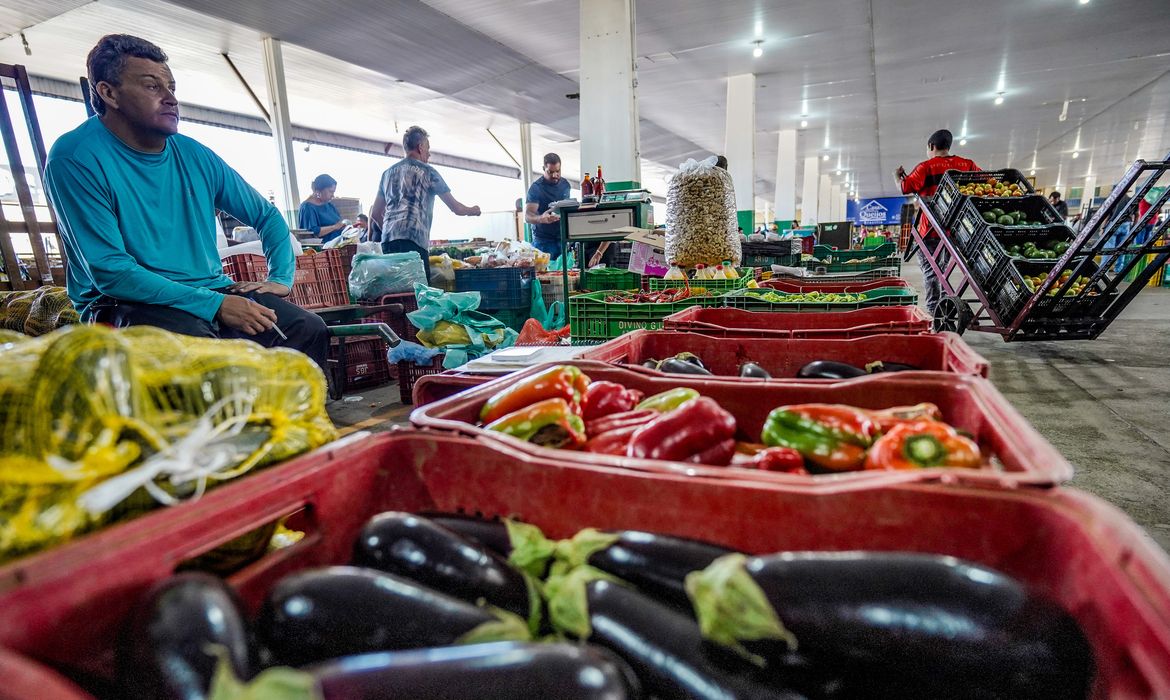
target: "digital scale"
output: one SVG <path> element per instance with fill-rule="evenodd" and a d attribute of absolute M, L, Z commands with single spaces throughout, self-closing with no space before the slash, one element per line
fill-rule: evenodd
<path fill-rule="evenodd" d="M 649 228 L 653 219 L 650 191 L 644 189 L 607 191 L 603 193 L 600 201 L 583 204 L 571 199 L 551 204 L 549 209 L 555 209 L 560 216 L 561 250 L 567 250 L 571 242 L 623 241 L 628 233 L 619 229 L 638 228 Z M 566 310 L 568 305 L 568 269 L 563 270 L 563 286 Z M 579 279 L 583 280 L 587 262 L 583 255 L 579 255 L 578 266 L 581 273 Z"/>

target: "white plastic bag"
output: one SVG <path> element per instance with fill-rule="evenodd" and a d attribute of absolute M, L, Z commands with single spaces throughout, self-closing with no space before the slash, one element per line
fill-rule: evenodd
<path fill-rule="evenodd" d="M 713 157 L 700 162 L 691 159 L 681 165 L 678 173 L 673 176 L 668 184 L 667 209 L 666 257 L 668 261 L 689 267 L 699 264 L 716 264 L 730 259 L 737 267 L 741 261 L 740 237 L 737 230 L 736 201 L 733 183 L 727 171 L 715 165 L 717 159 Z"/>

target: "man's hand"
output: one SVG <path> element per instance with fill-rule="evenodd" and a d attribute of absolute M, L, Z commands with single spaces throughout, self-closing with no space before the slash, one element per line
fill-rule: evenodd
<path fill-rule="evenodd" d="M 282 297 L 286 297 L 291 293 L 291 289 L 285 285 L 269 281 L 261 282 L 239 282 L 228 287 L 229 291 L 241 294 L 245 294 L 252 292 L 267 293 Z"/>
<path fill-rule="evenodd" d="M 224 298 L 216 317 L 221 324 L 251 335 L 257 335 L 273 328 L 276 323 L 276 313 L 270 309 L 246 297 L 227 294 Z"/>
<path fill-rule="evenodd" d="M 464 216 L 481 216 L 481 208 L 477 205 L 476 206 L 466 207 Z"/>
<path fill-rule="evenodd" d="M 895 172 L 895 177 L 899 180 L 903 180 L 906 176 L 906 172 L 903 166 L 899 166 Z"/>
<path fill-rule="evenodd" d="M 541 224 L 550 224 L 558 222 L 560 218 L 554 211 L 550 210 L 541 215 Z"/>

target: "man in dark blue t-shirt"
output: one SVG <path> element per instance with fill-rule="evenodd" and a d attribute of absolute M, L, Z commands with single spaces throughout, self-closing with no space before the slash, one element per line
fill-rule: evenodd
<path fill-rule="evenodd" d="M 536 248 L 550 255 L 553 260 L 561 256 L 559 216 L 548 208 L 551 203 L 570 198 L 570 184 L 561 177 L 561 159 L 557 153 L 549 153 L 544 156 L 543 177 L 533 182 L 528 191 L 526 199 L 525 221 L 534 227 L 533 244 Z"/>

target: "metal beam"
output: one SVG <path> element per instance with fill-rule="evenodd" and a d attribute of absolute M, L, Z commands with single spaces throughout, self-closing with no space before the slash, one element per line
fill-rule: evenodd
<path fill-rule="evenodd" d="M 227 53 L 221 52 L 221 55 L 242 86 L 248 94 L 261 113 L 265 121 L 271 126 L 271 118 L 270 114 L 263 103 L 256 94 L 230 57 Z"/>
<path fill-rule="evenodd" d="M 300 201 L 295 164 L 295 158 L 282 53 L 280 40 L 272 37 L 266 37 L 261 40 L 268 97 L 267 105 L 281 169 L 286 208 L 286 217 L 290 222 L 294 222 L 294 213 L 300 205 Z"/>

